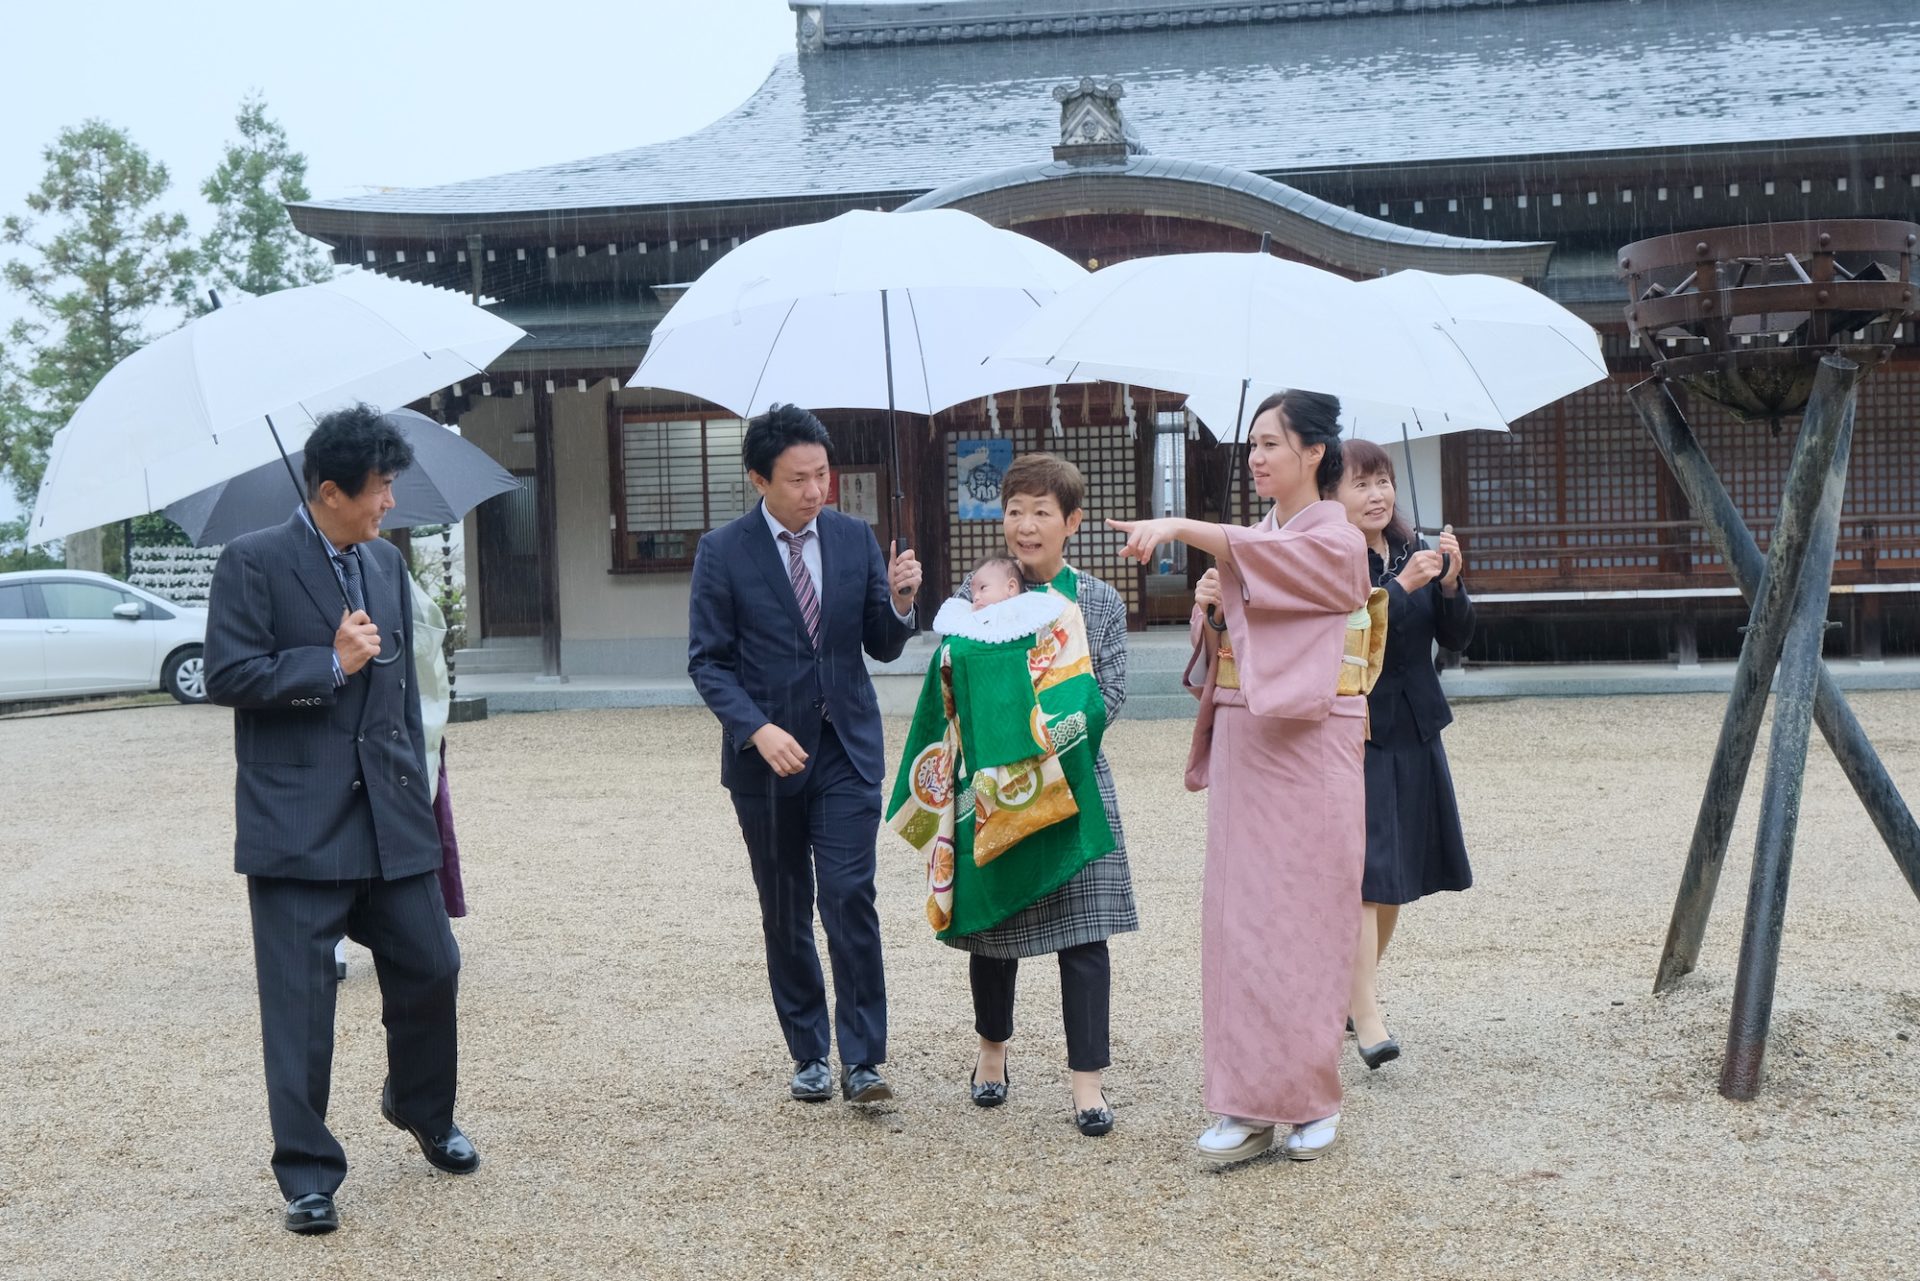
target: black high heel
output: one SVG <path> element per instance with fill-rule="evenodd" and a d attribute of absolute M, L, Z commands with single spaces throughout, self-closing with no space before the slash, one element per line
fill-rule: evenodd
<path fill-rule="evenodd" d="M 1003 1059 L 1003 1080 L 996 1082 L 979 1082 L 978 1077 L 978 1057 L 975 1068 L 970 1075 L 970 1095 L 973 1103 L 982 1108 L 998 1107 L 1007 1101 L 1010 1084 L 1010 1071 L 1007 1062 Z"/>
<path fill-rule="evenodd" d="M 1076 1111 L 1075 1123 L 1081 1134 L 1088 1137 L 1099 1137 L 1111 1132 L 1115 1119 L 1102 1090 L 1100 1106 Z"/>
<path fill-rule="evenodd" d="M 1390 1036 L 1385 1040 L 1371 1046 L 1357 1045 L 1358 1054 L 1369 1070 L 1376 1070 L 1386 1063 L 1397 1059 L 1401 1054 L 1401 1046 L 1394 1037 Z"/>

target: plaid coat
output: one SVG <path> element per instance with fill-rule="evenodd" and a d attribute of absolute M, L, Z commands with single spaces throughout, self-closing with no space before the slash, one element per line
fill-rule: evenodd
<path fill-rule="evenodd" d="M 1096 778 L 1116 843 L 1113 851 L 1087 865 L 1065 885 L 991 929 L 948 940 L 951 947 L 1002 959 L 1043 955 L 1139 928 L 1113 774 L 1103 751 L 1096 762 Z M 1084 572 L 1080 574 L 1078 603 L 1085 619 L 1096 681 L 1104 700 L 1109 726 L 1117 719 L 1126 699 L 1128 650 L 1126 606 L 1112 586 Z M 965 583 L 957 595 L 970 599 Z"/>

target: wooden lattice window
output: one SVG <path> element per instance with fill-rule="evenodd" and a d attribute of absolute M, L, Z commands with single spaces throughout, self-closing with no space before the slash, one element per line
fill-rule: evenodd
<path fill-rule="evenodd" d="M 1669 537 L 1660 527 L 1659 469 L 1664 465 L 1620 384 L 1609 381 L 1581 390 L 1548 410 L 1562 434 L 1563 500 L 1557 523 L 1568 526 L 1563 544 L 1582 553 L 1566 557 L 1563 570 L 1586 577 L 1640 576 L 1660 569 L 1659 545 Z"/>
<path fill-rule="evenodd" d="M 1843 511 L 1842 556 L 1858 562 L 1864 557 L 1863 547 L 1872 547 L 1873 568 L 1911 571 L 1920 566 L 1920 455 L 1915 452 L 1916 432 L 1920 430 L 1920 368 L 1886 367 L 1870 372 L 1859 393 L 1846 504 Z"/>
<path fill-rule="evenodd" d="M 1136 479 L 1137 453 L 1133 430 L 1124 421 L 1067 427 L 1058 437 L 1043 428 L 1007 426 L 1001 434 L 1012 442 L 1013 453 L 1049 452 L 1075 463 L 1086 481 L 1085 514 L 1080 530 L 1068 545 L 1068 559 L 1079 568 L 1109 583 L 1126 602 L 1130 618 L 1138 618 L 1144 605 L 1140 566 L 1118 555 L 1125 539 L 1105 527 L 1106 518 L 1133 519 L 1140 513 Z M 1001 521 L 959 519 L 957 460 L 953 438 L 984 434 L 962 429 L 944 437 L 950 563 L 956 584 L 979 558 L 1006 551 Z"/>
<path fill-rule="evenodd" d="M 1542 549 L 1559 546 L 1559 537 L 1527 532 L 1528 527 L 1557 525 L 1562 507 L 1562 435 L 1556 411 L 1551 407 L 1513 423 L 1510 433 L 1468 432 L 1461 436 L 1467 510 L 1461 523 L 1472 527 L 1471 560 L 1475 576 L 1498 574 L 1550 574 L 1557 571 L 1558 559 L 1541 555 Z M 1516 527 L 1513 534 L 1494 531 L 1501 526 Z"/>
<path fill-rule="evenodd" d="M 613 429 L 612 454 L 613 569 L 621 571 L 669 570 L 690 567 L 699 535 L 741 515 L 750 505 L 750 487 L 740 460 L 745 426 L 740 419 L 724 416 L 623 414 Z"/>

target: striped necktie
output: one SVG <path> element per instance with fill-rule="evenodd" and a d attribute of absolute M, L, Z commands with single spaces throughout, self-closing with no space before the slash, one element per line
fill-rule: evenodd
<path fill-rule="evenodd" d="M 782 531 L 778 537 L 787 544 L 790 577 L 797 602 L 806 625 L 812 645 L 817 649 L 819 645 L 820 617 L 820 605 L 814 585 L 803 559 L 803 547 L 806 539 L 812 537 L 814 531 L 809 530 L 798 534 Z"/>
<path fill-rule="evenodd" d="M 360 558 L 356 547 L 348 546 L 334 557 L 339 570 L 343 589 L 350 608 L 356 611 L 364 611 L 366 607 Z"/>

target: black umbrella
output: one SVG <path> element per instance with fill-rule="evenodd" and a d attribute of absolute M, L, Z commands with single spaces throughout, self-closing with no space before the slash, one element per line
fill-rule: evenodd
<path fill-rule="evenodd" d="M 394 507 L 381 522 L 384 529 L 456 522 L 486 498 L 518 488 L 520 482 L 479 448 L 423 414 L 402 408 L 382 416 L 408 439 L 414 451 L 414 464 L 394 479 Z M 299 498 L 289 485 L 288 466 L 277 459 L 226 481 L 219 482 L 165 507 L 164 514 L 182 528 L 197 546 L 223 544 L 242 534 L 285 522 Z M 303 453 L 295 452 L 288 461 L 296 475 L 303 464 Z"/>

